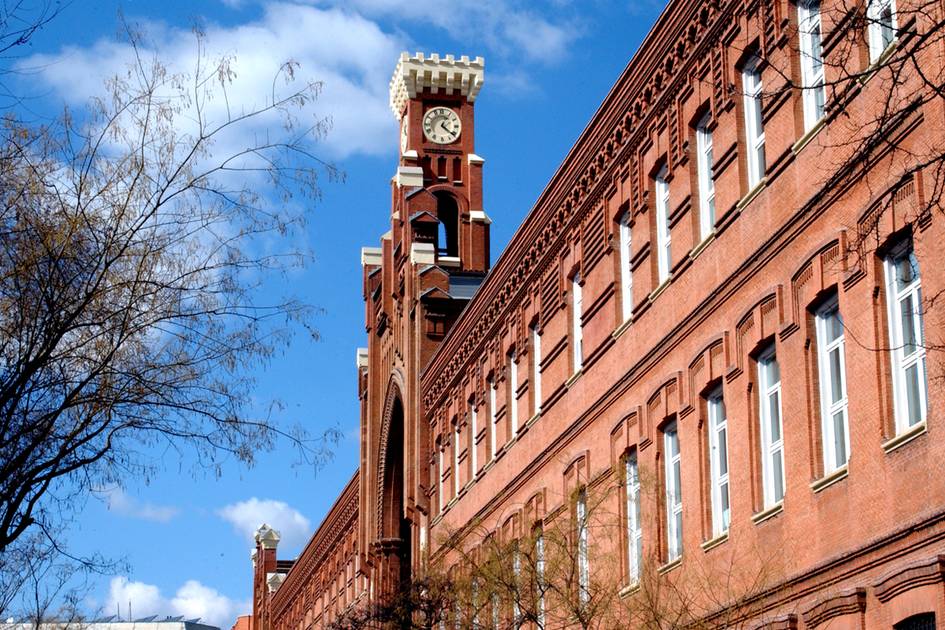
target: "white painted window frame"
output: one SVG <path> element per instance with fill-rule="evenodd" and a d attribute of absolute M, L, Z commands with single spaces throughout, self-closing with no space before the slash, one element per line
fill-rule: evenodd
<path fill-rule="evenodd" d="M 708 428 L 710 465 L 710 480 L 713 536 L 718 537 L 728 531 L 730 523 L 730 482 L 729 477 L 727 415 L 722 385 L 710 393 L 707 399 Z M 723 505 L 728 504 L 727 510 Z"/>
<path fill-rule="evenodd" d="M 876 63 L 897 38 L 897 14 L 895 0 L 867 0 L 867 6 L 866 10 L 870 59 L 870 63 Z M 888 29 L 889 40 L 885 40 L 884 33 Z M 888 12 L 888 17 L 884 15 Z"/>
<path fill-rule="evenodd" d="M 680 558 L 682 554 L 682 513 L 683 509 L 681 491 L 682 486 L 681 473 L 681 456 L 677 424 L 674 420 L 663 428 L 664 446 L 666 515 L 667 523 L 667 561 L 672 562 Z"/>
<path fill-rule="evenodd" d="M 539 414 L 541 410 L 541 336 L 537 322 L 530 327 L 532 346 L 532 376 L 533 398 L 533 415 Z"/>
<path fill-rule="evenodd" d="M 773 507 L 782 501 L 786 488 L 784 460 L 783 425 L 780 367 L 777 360 L 776 348 L 773 344 L 758 356 L 758 364 L 760 441 L 762 464 L 763 498 L 765 508 Z M 777 400 L 777 412 L 778 438 L 774 439 L 771 429 L 771 409 L 770 402 L 775 396 Z M 780 465 L 780 478 L 781 496 L 777 496 L 776 469 L 773 464 L 775 457 Z M 777 381 L 773 380 L 772 366 L 776 367 L 778 372 Z"/>
<path fill-rule="evenodd" d="M 636 453 L 629 453 L 624 460 L 624 477 L 626 496 L 627 555 L 628 563 L 628 578 L 630 584 L 636 584 L 640 580 L 642 565 L 642 542 L 643 532 L 641 520 L 641 503 L 638 461 Z"/>
<path fill-rule="evenodd" d="M 495 460 L 497 452 L 497 415 L 496 411 L 497 399 L 497 384 L 494 377 L 490 377 L 488 384 L 489 396 L 489 419 L 490 441 L 490 461 Z"/>
<path fill-rule="evenodd" d="M 819 379 L 819 390 L 821 405 L 821 424 L 824 473 L 828 474 L 846 465 L 850 455 L 848 419 L 847 381 L 845 365 L 845 336 L 843 332 L 834 340 L 828 342 L 828 325 L 833 317 L 837 318 L 842 329 L 843 324 L 839 309 L 839 299 L 835 296 L 816 310 L 815 316 Z M 838 352 L 839 364 L 840 398 L 836 401 L 832 400 L 833 367 L 830 357 L 833 352 Z M 841 416 L 840 436 L 834 418 L 838 412 Z M 837 452 L 838 443 L 844 448 L 842 454 Z"/>
<path fill-rule="evenodd" d="M 587 494 L 586 488 L 581 488 L 578 493 L 575 509 L 577 532 L 578 585 L 580 602 L 582 605 L 587 604 L 590 598 L 589 546 L 588 533 Z"/>
<path fill-rule="evenodd" d="M 444 453 L 445 448 L 442 442 L 438 446 L 437 460 L 438 502 L 438 512 L 442 512 L 444 505 L 444 489 L 443 485 L 444 461 L 445 456 Z"/>
<path fill-rule="evenodd" d="M 475 479 L 478 475 L 478 451 L 476 443 L 478 428 L 478 416 L 475 395 L 469 399 L 470 433 L 470 442 L 469 446 L 471 469 L 471 479 Z"/>
<path fill-rule="evenodd" d="M 510 440 L 514 439 L 517 434 L 519 426 L 518 407 L 518 358 L 517 353 L 513 351 L 508 355 L 509 359 L 509 411 L 510 427 L 511 431 Z"/>
<path fill-rule="evenodd" d="M 765 175 L 765 135 L 762 117 L 762 96 L 763 86 L 759 58 L 752 58 L 745 65 L 742 71 L 742 82 L 744 94 L 744 112 L 748 174 L 748 186 L 749 190 L 757 186 Z"/>
<path fill-rule="evenodd" d="M 630 225 L 632 212 L 628 210 L 621 217 L 619 224 L 619 250 L 621 275 L 620 279 L 621 283 L 622 317 L 625 322 L 632 317 L 633 309 L 633 286 L 632 263 L 632 234 Z"/>
<path fill-rule="evenodd" d="M 658 282 L 661 284 L 669 278 L 671 261 L 671 244 L 670 211 L 668 173 L 667 167 L 663 166 L 657 174 L 654 181 L 655 186 L 656 224 L 657 258 Z"/>
<path fill-rule="evenodd" d="M 799 0 L 797 4 L 798 12 L 799 40 L 803 109 L 805 132 L 809 131 L 825 116 L 825 80 L 822 47 L 822 23 L 820 7 L 820 0 Z"/>
<path fill-rule="evenodd" d="M 454 426 L 453 445 L 453 482 L 454 498 L 458 496 L 460 488 L 459 477 L 459 453 L 461 430 L 458 418 Z"/>
<path fill-rule="evenodd" d="M 926 421 L 928 410 L 926 354 L 924 343 L 924 331 L 920 269 L 910 240 L 894 248 L 884 260 L 889 328 L 895 424 L 898 435 Z M 916 368 L 918 384 L 918 418 L 912 422 L 907 392 L 907 374 L 912 367 Z M 903 334 L 906 324 L 902 318 L 903 303 L 909 299 L 913 305 L 912 316 L 912 336 L 916 341 L 913 352 L 906 353 L 906 342 Z M 907 285 L 899 288 L 897 278 L 897 262 L 907 260 L 913 271 L 913 280 Z"/>
<path fill-rule="evenodd" d="M 545 549 L 543 531 L 539 530 L 535 539 L 536 569 L 536 585 L 538 593 L 538 602 L 537 619 L 539 628 L 545 628 L 545 599 L 544 595 L 545 589 Z"/>
<path fill-rule="evenodd" d="M 700 221 L 700 237 L 703 241 L 710 236 L 714 229 L 716 212 L 715 203 L 715 191 L 713 165 L 713 141 L 711 128 L 711 112 L 706 112 L 697 125 L 696 131 L 697 164 L 699 191 Z"/>
<path fill-rule="evenodd" d="M 582 326 L 583 306 L 583 296 L 580 273 L 575 273 L 572 279 L 572 337 L 573 341 L 572 350 L 572 363 L 573 373 L 577 373 L 582 369 L 583 363 L 583 330 Z"/>

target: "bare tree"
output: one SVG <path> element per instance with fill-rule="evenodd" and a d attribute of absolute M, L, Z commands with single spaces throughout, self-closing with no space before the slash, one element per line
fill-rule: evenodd
<path fill-rule="evenodd" d="M 338 178 L 339 172 L 312 152 L 313 144 L 329 130 L 328 118 L 300 119 L 320 92 L 321 84 L 299 79 L 295 62 L 274 69 L 273 87 L 260 108 L 231 110 L 227 92 L 235 78 L 231 58 L 210 59 L 203 50 L 203 35 L 196 33 L 196 58 L 193 70 L 174 73 L 143 48 L 141 36 L 129 27 L 126 32 L 135 54 L 125 74 L 110 79 L 105 96 L 93 100 L 86 111 L 67 112 L 50 124 L 34 127 L 7 115 L 0 130 L 0 411 L 0 559 L 20 537 L 39 531 L 53 541 L 59 524 L 90 490 L 151 473 L 167 451 L 193 456 L 197 462 L 217 468 L 226 457 L 248 462 L 281 435 L 290 438 L 307 461 L 321 461 L 337 432 L 329 428 L 324 434 L 274 422 L 272 407 L 253 400 L 254 371 L 266 365 L 300 326 L 313 335 L 311 307 L 291 296 L 271 298 L 274 282 L 308 259 L 298 237 L 324 177 Z"/>

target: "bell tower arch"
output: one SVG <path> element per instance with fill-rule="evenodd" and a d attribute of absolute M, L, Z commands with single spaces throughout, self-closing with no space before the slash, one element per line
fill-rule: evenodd
<path fill-rule="evenodd" d="M 485 79 L 483 58 L 401 54 L 390 83 L 390 106 L 399 127 L 400 153 L 391 185 L 390 229 L 381 237 L 380 246 L 362 248 L 363 283 L 368 348 L 358 351 L 361 409 L 360 542 L 361 563 L 369 576 L 371 597 L 378 599 L 396 592 L 419 566 L 424 555 L 429 516 L 432 453 L 430 421 L 418 394 L 421 373 L 489 270 L 489 219 L 483 208 L 482 189 L 483 158 L 475 153 L 474 104 Z"/>

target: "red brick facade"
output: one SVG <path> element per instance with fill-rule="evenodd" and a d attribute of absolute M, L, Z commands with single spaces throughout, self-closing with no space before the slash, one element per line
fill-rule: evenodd
<path fill-rule="evenodd" d="M 491 271 L 488 267 L 488 219 L 482 208 L 482 161 L 474 152 L 473 110 L 482 61 L 423 60 L 434 72 L 394 75 L 392 105 L 407 129 L 406 147 L 392 189 L 392 229 L 363 257 L 368 350 L 358 358 L 362 413 L 361 468 L 275 594 L 269 594 L 264 577 L 276 570 L 261 545 L 257 555 L 255 627 L 259 630 L 299 630 L 323 626 L 349 605 L 388 593 L 423 562 L 449 556 L 438 545 L 447 532 L 472 535 L 472 523 L 514 538 L 570 517 L 576 488 L 613 488 L 613 519 L 626 521 L 625 459 L 631 457 L 657 491 L 640 494 L 642 560 L 670 576 L 736 559 L 748 566 L 767 555 L 789 560 L 765 594 L 756 625 L 773 628 L 889 628 L 914 614 L 931 613 L 945 625 L 945 450 L 940 358 L 927 353 L 924 403 L 911 424 L 905 387 L 888 332 L 898 324 L 885 261 L 911 243 L 924 296 L 945 291 L 941 251 L 945 221 L 920 209 L 932 191 L 920 172 L 903 180 L 901 158 L 881 154 L 864 175 L 835 177 L 845 137 L 885 99 L 882 81 L 869 80 L 842 104 L 828 98 L 824 121 L 805 134 L 803 94 L 782 88 L 785 74 L 797 73 L 797 7 L 792 1 L 706 3 L 672 0 Z M 827 440 L 826 343 L 818 328 L 834 302 L 842 319 L 846 440 Z M 762 54 L 764 179 L 751 185 L 744 73 L 754 54 Z M 730 524 L 720 529 L 714 491 L 711 403 L 724 399 Z M 945 106 L 937 100 L 899 121 L 892 131 L 906 149 L 944 134 Z M 715 217 L 707 232 L 700 219 L 706 189 L 700 188 L 697 126 L 707 119 L 711 140 Z M 619 561 L 628 599 L 634 597 L 626 528 L 619 526 L 589 560 L 590 570 Z M 452 107 L 463 125 L 458 141 L 444 146 L 425 139 L 424 116 L 433 107 Z M 941 314 L 930 308 L 923 322 L 927 340 L 941 342 Z M 664 489 L 675 473 L 681 486 L 678 528 Z M 843 29 L 824 13 L 823 26 L 826 55 Z M 394 84 L 407 75 L 405 102 L 393 99 Z M 666 461 L 678 447 L 678 474 Z M 670 251 L 663 272 L 659 250 Z M 941 49 L 927 61 L 941 65 Z"/>

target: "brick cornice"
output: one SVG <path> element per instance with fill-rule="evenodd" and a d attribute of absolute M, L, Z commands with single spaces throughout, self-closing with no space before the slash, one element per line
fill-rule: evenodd
<path fill-rule="evenodd" d="M 904 592 L 914 588 L 926 585 L 945 582 L 945 555 L 938 555 L 931 558 L 906 565 L 883 577 L 874 584 L 875 593 L 877 598 L 884 603 Z"/>
<path fill-rule="evenodd" d="M 843 592 L 820 601 L 803 614 L 804 624 L 809 628 L 815 628 L 827 621 L 839 616 L 863 612 L 866 606 L 866 589 L 861 587 Z"/>

